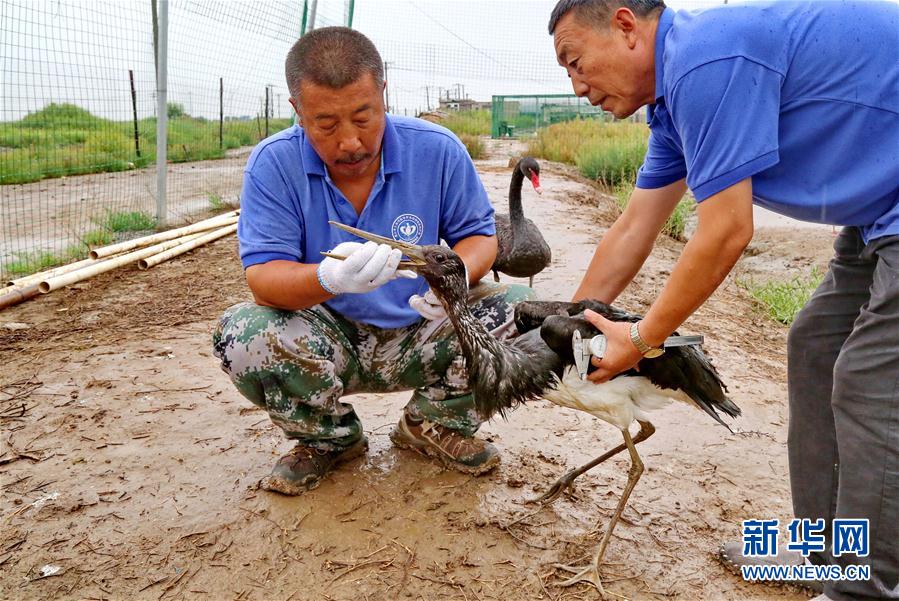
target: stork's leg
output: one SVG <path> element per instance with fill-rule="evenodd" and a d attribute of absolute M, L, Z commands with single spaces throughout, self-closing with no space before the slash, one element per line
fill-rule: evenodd
<path fill-rule="evenodd" d="M 529 288 L 533 289 L 533 282 L 534 278 L 535 277 L 531 276 L 529 278 Z"/>
<path fill-rule="evenodd" d="M 548 491 L 539 497 L 526 501 L 529 503 L 535 503 L 540 502 L 546 504 L 552 503 L 556 499 L 567 489 L 572 486 L 575 479 L 582 474 L 627 448 L 627 444 L 621 444 L 579 468 L 573 469 L 566 473 L 557 480 L 553 484 Z M 640 429 L 633 439 L 634 445 L 645 440 L 655 432 L 654 426 L 649 422 L 640 421 Z"/>
<path fill-rule="evenodd" d="M 496 270 L 493 270 L 494 277 L 494 281 L 497 283 L 501 282 L 500 281 L 499 274 Z"/>
<path fill-rule="evenodd" d="M 576 567 L 557 564 L 557 567 L 575 573 L 573 577 L 561 583 L 560 586 L 570 586 L 579 582 L 586 582 L 592 584 L 599 590 L 600 594 L 605 595 L 599 574 L 598 568 L 602 561 L 613 531 L 626 505 L 630 495 L 644 470 L 644 466 L 637 452 L 635 443 L 627 429 L 624 429 L 623 434 L 627 448 L 631 457 L 631 466 L 629 470 L 627 483 L 615 511 L 591 563 L 586 566 Z M 647 422 L 641 422 L 641 429 Z"/>

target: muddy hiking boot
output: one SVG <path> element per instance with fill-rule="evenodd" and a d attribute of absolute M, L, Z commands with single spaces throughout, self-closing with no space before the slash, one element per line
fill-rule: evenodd
<path fill-rule="evenodd" d="M 262 479 L 258 485 L 262 489 L 281 493 L 287 495 L 297 495 L 316 488 L 330 471 L 338 465 L 365 454 L 368 447 L 368 441 L 364 437 L 348 448 L 340 450 L 326 450 L 305 446 L 300 442 L 289 452 L 280 458 L 274 467 L 270 475 Z"/>
<path fill-rule="evenodd" d="M 466 473 L 477 475 L 488 472 L 500 463 L 500 455 L 495 446 L 482 440 L 465 436 L 453 430 L 427 420 L 416 421 L 405 414 L 390 434 L 391 441 L 398 447 L 415 451 L 437 459 L 449 468 Z"/>
<path fill-rule="evenodd" d="M 742 578 L 741 567 L 754 565 L 763 566 L 784 565 L 788 566 L 821 563 L 804 557 L 801 553 L 781 548 L 776 555 L 772 557 L 743 556 L 743 541 L 731 541 L 721 545 L 718 552 L 719 560 L 734 574 Z M 824 584 L 821 580 L 765 580 L 764 583 L 800 587 L 816 593 L 822 593 Z"/>

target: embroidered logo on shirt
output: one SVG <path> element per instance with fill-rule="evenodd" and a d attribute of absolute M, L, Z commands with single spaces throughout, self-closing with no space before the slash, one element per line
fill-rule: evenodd
<path fill-rule="evenodd" d="M 416 215 L 407 213 L 397 217 L 393 223 L 391 232 L 394 239 L 403 242 L 413 244 L 417 243 L 423 237 L 423 221 Z"/>

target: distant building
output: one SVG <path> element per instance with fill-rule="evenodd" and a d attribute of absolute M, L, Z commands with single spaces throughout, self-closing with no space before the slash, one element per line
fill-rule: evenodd
<path fill-rule="evenodd" d="M 440 98 L 439 103 L 438 110 L 447 111 L 465 111 L 485 109 L 489 110 L 491 107 L 491 102 L 481 102 L 468 98 Z"/>

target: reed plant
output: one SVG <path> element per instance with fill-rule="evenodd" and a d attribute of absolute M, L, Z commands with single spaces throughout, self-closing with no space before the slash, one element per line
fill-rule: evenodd
<path fill-rule="evenodd" d="M 491 112 L 485 109 L 464 111 L 453 112 L 446 118 L 441 120 L 439 124 L 449 129 L 461 138 L 464 135 L 474 136 L 487 135 L 491 134 Z"/>

